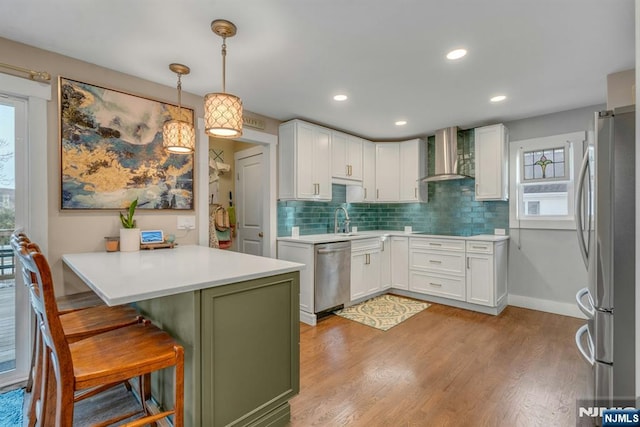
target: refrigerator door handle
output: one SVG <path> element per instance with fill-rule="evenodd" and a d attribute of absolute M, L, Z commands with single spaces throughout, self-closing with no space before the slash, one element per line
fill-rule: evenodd
<path fill-rule="evenodd" d="M 585 287 L 578 291 L 576 295 L 576 301 L 578 306 L 582 313 L 583 313 L 590 319 L 594 317 L 595 313 L 594 303 L 591 295 L 589 289 Z M 583 301 L 583 299 L 586 294 L 588 306 Z"/>
<path fill-rule="evenodd" d="M 594 352 L 593 343 L 589 333 L 588 327 L 587 323 L 577 330 L 575 337 L 576 346 L 585 360 L 592 366 L 595 364 Z M 582 345 L 582 336 L 587 333 L 587 342 L 589 353 L 584 349 Z"/>
<path fill-rule="evenodd" d="M 589 164 L 589 150 L 586 150 L 585 152 L 580 170 L 576 192 L 576 197 L 574 209 L 576 221 L 576 230 L 578 237 L 578 244 L 585 265 L 588 269 L 588 251 L 583 233 L 583 229 L 584 225 L 582 215 L 582 206 L 584 187 L 584 181 Z"/>

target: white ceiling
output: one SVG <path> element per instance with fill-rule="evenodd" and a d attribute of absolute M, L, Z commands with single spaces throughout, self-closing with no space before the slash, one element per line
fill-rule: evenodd
<path fill-rule="evenodd" d="M 454 125 L 469 128 L 606 102 L 606 74 L 634 67 L 634 0 L 265 0 L 118 0 L 100 1 L 2 0 L 0 7 L 0 37 L 11 39 L 173 87 L 177 79 L 167 66 L 174 61 L 191 66 L 191 74 L 183 78 L 183 90 L 200 95 L 221 90 L 221 39 L 209 30 L 212 19 L 229 19 L 238 26 L 238 34 L 228 40 L 227 91 L 242 97 L 246 110 L 282 120 L 300 117 L 375 140 L 398 139 L 431 134 L 438 128 Z M 456 47 L 467 47 L 469 54 L 457 63 L 446 60 L 445 53 Z M 490 104 L 489 97 L 503 93 L 509 98 L 501 104 Z M 340 104 L 331 99 L 336 92 L 349 94 L 349 100 Z M 409 122 L 401 128 L 393 124 L 399 118 Z"/>

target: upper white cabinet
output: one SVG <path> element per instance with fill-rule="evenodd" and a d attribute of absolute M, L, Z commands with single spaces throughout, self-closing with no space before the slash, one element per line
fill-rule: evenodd
<path fill-rule="evenodd" d="M 426 201 L 426 190 L 421 198 L 419 178 L 426 175 L 426 157 L 425 153 L 426 147 L 425 141 L 418 139 L 414 139 L 399 143 L 399 164 L 400 178 L 399 201 L 404 202 L 411 202 Z"/>
<path fill-rule="evenodd" d="M 475 178 L 476 182 L 475 195 L 476 200 L 508 200 L 508 135 L 506 127 L 500 123 L 495 125 L 482 127 L 474 129 L 475 135 Z"/>
<path fill-rule="evenodd" d="M 298 120 L 293 120 L 280 125 L 278 150 L 279 156 L 279 199 L 284 200 L 332 200 L 331 177 L 331 130 L 326 128 Z"/>
<path fill-rule="evenodd" d="M 332 156 L 332 176 L 334 182 L 352 184 L 356 181 L 361 182 L 363 178 L 363 139 L 337 131 L 331 131 L 332 141 L 332 146 L 331 150 Z"/>
<path fill-rule="evenodd" d="M 374 143 L 365 140 L 363 143 L 363 180 L 362 189 L 363 187 L 362 201 L 367 202 L 374 202 L 376 195 L 376 146 Z"/>
<path fill-rule="evenodd" d="M 400 144 L 396 143 L 376 143 L 376 160 L 375 164 L 376 178 L 376 192 L 375 199 L 379 202 L 395 202 L 399 201 L 400 193 Z"/>

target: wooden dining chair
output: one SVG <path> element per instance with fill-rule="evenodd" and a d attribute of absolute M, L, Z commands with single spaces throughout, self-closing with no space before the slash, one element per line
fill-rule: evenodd
<path fill-rule="evenodd" d="M 70 299 L 65 300 L 67 308 L 63 313 L 58 307 L 58 313 L 66 338 L 70 342 L 74 342 L 96 334 L 142 322 L 144 318 L 133 308 L 128 306 L 108 307 L 104 305 L 89 307 L 84 307 L 92 298 L 81 298 L 80 304 L 70 309 Z M 33 344 L 31 365 L 27 387 L 31 395 L 31 400 L 28 413 L 28 427 L 35 426 L 38 411 L 37 407 L 41 402 L 42 397 L 41 388 L 44 373 L 41 353 L 43 345 L 37 318 L 34 324 Z M 40 252 L 38 245 L 32 242 L 23 232 L 11 234 L 11 244 L 14 251 L 22 244 L 31 250 Z M 36 281 L 36 277 L 30 272 L 23 269 L 24 281 L 27 286 Z M 59 299 L 56 299 L 56 306 L 58 306 Z"/>
<path fill-rule="evenodd" d="M 23 242 L 15 244 L 14 249 L 21 263 L 25 277 L 33 277 L 36 281 L 29 287 L 32 306 L 36 313 L 42 334 L 43 350 L 43 369 L 47 374 L 43 375 L 42 392 L 41 424 L 63 427 L 73 426 L 75 393 L 83 391 L 92 395 L 95 388 L 101 389 L 126 380 L 137 378 L 141 387 L 140 396 L 146 396 L 148 392 L 145 388 L 147 383 L 142 377 L 159 370 L 174 367 L 175 400 L 173 409 L 153 414 L 143 397 L 139 418 L 124 425 L 132 427 L 151 423 L 173 415 L 173 425 L 179 427 L 183 426 L 184 350 L 170 335 L 147 322 L 141 323 L 102 333 L 70 343 L 65 335 L 61 319 L 57 312 L 50 267 L 43 254 Z M 137 414 L 127 413 L 116 416 L 109 423 L 122 421 Z"/>

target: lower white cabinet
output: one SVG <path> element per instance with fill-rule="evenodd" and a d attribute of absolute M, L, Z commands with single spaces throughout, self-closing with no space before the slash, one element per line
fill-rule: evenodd
<path fill-rule="evenodd" d="M 381 242 L 379 237 L 352 241 L 351 266 L 351 293 L 350 291 L 351 301 L 358 300 L 381 290 L 381 266 L 382 262 L 381 251 Z"/>
<path fill-rule="evenodd" d="M 409 286 L 409 238 L 400 236 L 390 236 L 390 252 L 391 264 L 390 273 L 391 286 L 398 289 L 408 290 Z"/>
<path fill-rule="evenodd" d="M 494 308 L 493 314 L 499 313 L 506 305 L 507 289 L 507 241 L 492 241 L 439 239 L 423 237 L 411 237 L 409 247 L 409 290 L 418 293 L 435 296 L 466 303 L 463 307 L 473 309 L 479 305 Z"/>
<path fill-rule="evenodd" d="M 381 290 L 388 289 L 392 286 L 392 252 L 391 237 L 382 237 L 381 240 Z"/>
<path fill-rule="evenodd" d="M 314 244 L 287 242 L 289 241 L 279 241 L 277 244 L 277 257 L 279 259 L 306 264 L 300 272 L 300 310 L 310 314 L 314 314 L 314 303 L 315 263 Z"/>
<path fill-rule="evenodd" d="M 506 242 L 488 242 L 468 241 L 466 245 L 466 284 L 467 302 L 493 307 L 506 303 L 507 285 L 506 265 L 507 261 L 506 250 Z"/>

